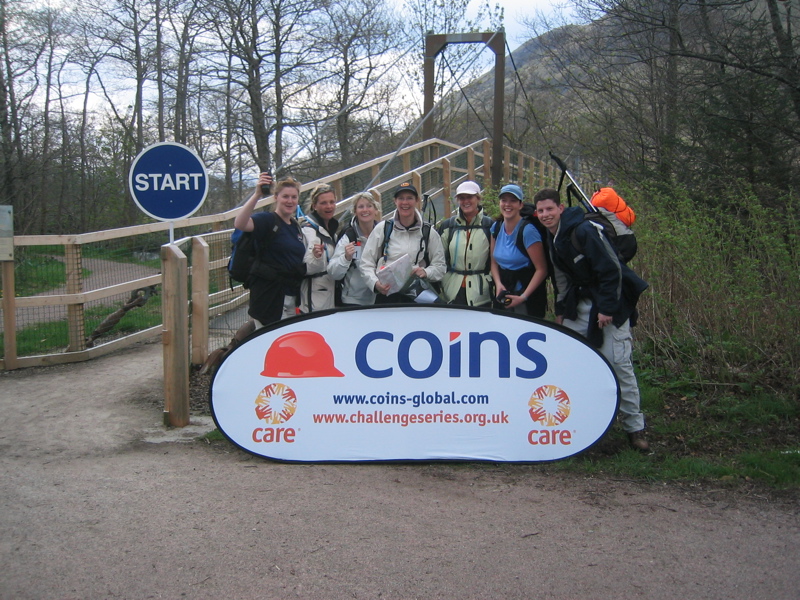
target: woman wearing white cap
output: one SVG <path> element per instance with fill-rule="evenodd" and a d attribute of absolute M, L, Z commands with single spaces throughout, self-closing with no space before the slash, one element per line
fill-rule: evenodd
<path fill-rule="evenodd" d="M 448 303 L 471 306 L 488 306 L 491 302 L 490 246 L 492 219 L 484 214 L 481 204 L 482 198 L 480 188 L 476 182 L 464 181 L 456 188 L 456 198 L 459 207 L 458 214 L 441 222 L 437 228 L 442 239 L 447 267 L 447 271 L 443 279 L 442 294 Z"/>
<path fill-rule="evenodd" d="M 499 202 L 502 219 L 496 222 L 492 229 L 491 252 L 491 272 L 496 288 L 498 302 L 507 309 L 523 314 L 544 319 L 547 303 L 547 296 L 545 283 L 548 273 L 547 261 L 540 232 L 531 220 L 522 217 L 521 212 L 523 205 L 523 192 L 519 185 L 509 184 L 500 189 Z"/>

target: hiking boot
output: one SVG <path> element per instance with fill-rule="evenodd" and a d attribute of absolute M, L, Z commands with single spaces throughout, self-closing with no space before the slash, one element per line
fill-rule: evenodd
<path fill-rule="evenodd" d="M 629 443 L 632 448 L 641 452 L 648 452 L 650 448 L 649 444 L 644 434 L 644 430 L 639 430 L 639 431 L 628 433 L 628 437 Z"/>

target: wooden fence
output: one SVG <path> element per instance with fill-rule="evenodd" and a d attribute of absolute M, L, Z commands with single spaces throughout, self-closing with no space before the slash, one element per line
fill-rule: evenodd
<path fill-rule="evenodd" d="M 33 295 L 16 296 L 14 261 L 2 263 L 3 356 L 0 367 L 7 370 L 88 360 L 161 335 L 164 351 L 166 412 L 170 423 L 178 426 L 188 424 L 188 393 L 189 363 L 202 364 L 209 351 L 209 320 L 246 303 L 248 293 L 239 286 L 230 288 L 225 268 L 229 253 L 231 227 L 237 208 L 222 213 L 185 219 L 172 223 L 177 239 L 174 244 L 162 244 L 160 255 L 160 273 L 140 274 L 127 263 L 115 281 L 87 284 L 87 253 L 87 247 L 119 244 L 131 249 L 143 246 L 136 241 L 147 236 L 167 235 L 171 223 L 157 223 L 77 235 L 14 236 L 14 252 L 50 248 L 64 267 L 64 286 Z M 436 139 L 411 146 L 396 156 L 388 155 L 303 185 L 302 194 L 305 198 L 316 185 L 328 182 L 342 199 L 337 211 L 340 216 L 350 208 L 351 198 L 371 182 L 370 190 L 381 202 L 385 218 L 394 210 L 391 191 L 401 182 L 411 180 L 417 188 L 430 196 L 440 218 L 450 214 L 454 188 L 463 180 L 470 179 L 489 186 L 491 143 L 484 139 L 464 148 Z M 124 317 L 127 307 L 141 303 L 141 297 L 150 292 L 160 294 L 161 322 L 142 327 L 130 334 L 113 334 L 105 338 L 86 331 L 86 305 L 110 304 L 107 311 L 122 302 L 122 306 L 108 316 L 95 331 L 117 315 Z M 37 352 L 19 352 L 19 335 L 32 325 L 22 316 L 43 307 L 59 307 L 58 321 L 66 324 L 67 340 L 59 349 Z M 554 165 L 505 148 L 503 180 L 517 182 L 530 189 L 556 184 L 560 175 Z M 273 200 L 271 196 L 260 201 L 256 208 L 267 207 Z M 401 165 L 387 168 L 387 163 Z"/>

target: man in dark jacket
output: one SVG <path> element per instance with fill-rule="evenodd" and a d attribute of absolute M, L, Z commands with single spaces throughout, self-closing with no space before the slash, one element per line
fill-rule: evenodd
<path fill-rule="evenodd" d="M 640 394 L 631 359 L 632 343 L 630 328 L 636 319 L 636 304 L 641 293 L 647 288 L 647 284 L 619 260 L 616 252 L 598 225 L 584 219 L 584 210 L 579 207 L 565 207 L 561 204 L 559 192 L 550 188 L 539 191 L 534 198 L 539 219 L 549 232 L 549 246 L 554 269 L 557 292 L 556 309 L 556 321 L 584 336 L 605 356 L 612 366 L 620 383 L 621 397 L 620 408 L 622 425 L 633 448 L 645 452 L 650 449 L 644 434 L 645 421 L 640 409 Z"/>

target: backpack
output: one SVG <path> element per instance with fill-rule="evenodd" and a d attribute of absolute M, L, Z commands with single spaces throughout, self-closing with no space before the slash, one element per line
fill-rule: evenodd
<path fill-rule="evenodd" d="M 613 214 L 628 228 L 632 227 L 636 219 L 636 215 L 632 208 L 619 196 L 613 188 L 609 187 L 603 187 L 593 194 L 590 201 L 592 205 L 598 208 L 603 209 Z"/>
<path fill-rule="evenodd" d="M 616 251 L 620 261 L 626 264 L 635 256 L 638 246 L 635 236 L 632 230 L 613 213 L 603 208 L 598 208 L 596 212 L 586 212 L 584 215 L 584 221 L 589 221 L 600 226 L 604 235 L 611 245 Z M 571 235 L 572 245 L 579 252 L 583 251 L 576 238 L 576 233 L 574 229 Z"/>
<path fill-rule="evenodd" d="M 482 229 L 489 242 L 492 235 L 491 228 L 493 221 L 489 216 L 484 215 L 480 224 L 476 225 L 462 225 L 458 224 L 455 215 L 439 223 L 438 231 L 442 239 L 446 262 L 448 271 L 455 272 L 455 270 L 451 264 L 451 259 L 449 247 L 450 243 L 450 237 L 445 244 L 444 234 L 446 230 L 451 229 L 456 231 L 465 230 Z M 472 272 L 460 272 L 460 274 L 468 275 L 482 273 L 489 273 L 491 265 L 488 259 L 484 270 Z"/>
<path fill-rule="evenodd" d="M 249 280 L 252 270 L 258 259 L 258 245 L 251 232 L 235 229 L 231 235 L 231 253 L 227 266 L 231 290 L 234 286 L 234 282 L 241 283 L 245 289 L 249 288 Z M 267 236 L 264 241 L 267 245 L 280 227 L 280 223 L 276 221 L 271 228 L 267 230 Z M 291 220 L 300 233 L 300 227 L 296 220 Z"/>
<path fill-rule="evenodd" d="M 258 250 L 256 242 L 251 232 L 246 232 L 241 230 L 235 229 L 231 236 L 231 252 L 227 266 L 231 290 L 234 286 L 234 282 L 240 282 L 246 290 L 249 286 L 248 281 L 253 266 L 256 262 Z"/>
<path fill-rule="evenodd" d="M 423 252 L 423 257 L 426 267 L 431 265 L 428 252 L 428 244 L 431 228 L 431 224 L 422 222 L 422 237 L 420 241 L 420 248 Z M 394 219 L 388 219 L 384 228 L 384 233 L 382 255 L 385 261 L 387 254 L 389 241 L 394 224 Z M 413 264 L 417 264 L 418 260 L 415 260 Z M 417 257 L 420 255 L 418 250 Z"/>

